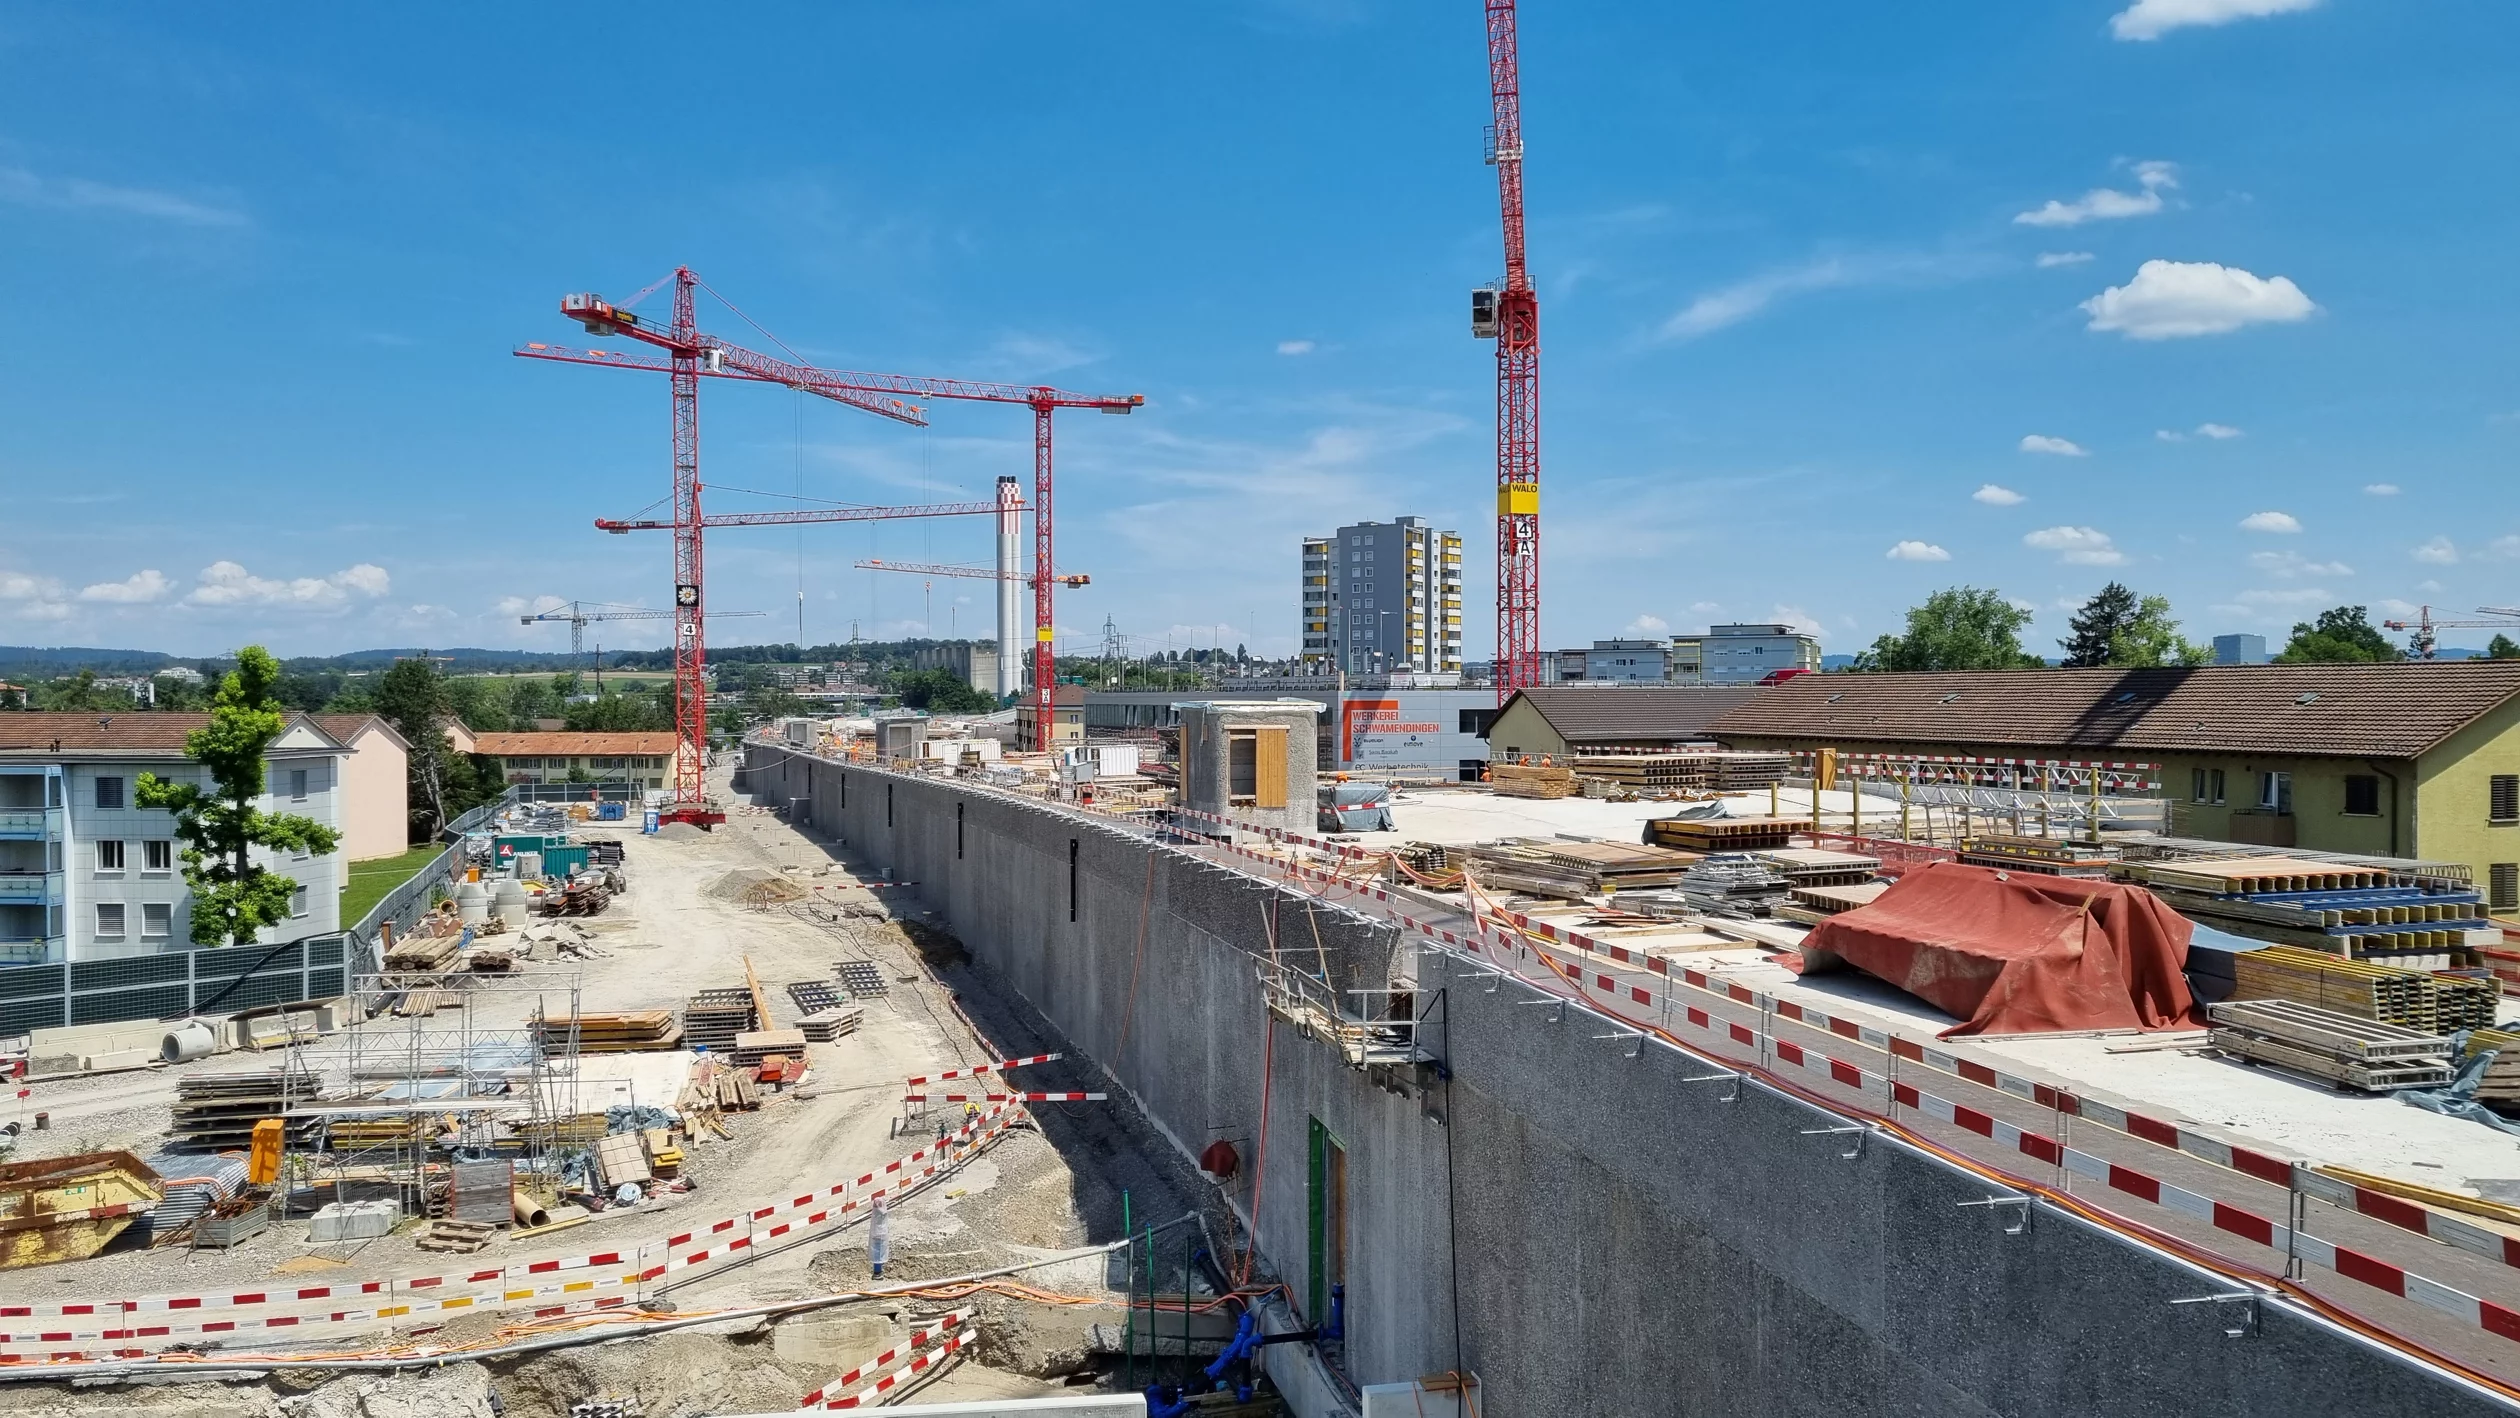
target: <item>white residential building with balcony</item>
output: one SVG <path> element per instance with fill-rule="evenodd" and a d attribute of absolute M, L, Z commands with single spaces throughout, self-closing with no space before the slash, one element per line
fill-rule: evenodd
<path fill-rule="evenodd" d="M 145 771 L 170 780 L 209 784 L 205 772 L 185 754 L 184 738 L 209 721 L 206 713 L 0 713 L 0 965 L 122 958 L 195 949 L 189 933 L 190 892 L 184 881 L 172 814 L 136 805 L 136 780 Z M 350 750 L 307 715 L 293 715 L 267 753 L 266 793 L 256 804 L 265 810 L 300 815 L 339 829 L 344 822 L 341 782 Z M 299 856 L 255 851 L 259 863 L 298 882 L 289 918 L 262 934 L 274 943 L 338 931 L 340 894 L 346 882 L 344 853 Z"/>

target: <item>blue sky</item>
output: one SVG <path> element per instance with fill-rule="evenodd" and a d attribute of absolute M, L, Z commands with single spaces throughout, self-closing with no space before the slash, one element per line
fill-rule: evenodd
<path fill-rule="evenodd" d="M 840 367 L 1029 381 L 1149 398 L 1135 417 L 1060 420 L 1060 565 L 1095 582 L 1061 597 L 1060 632 L 1083 648 L 1109 618 L 1138 645 L 1293 647 L 1299 535 L 1410 512 L 1465 532 L 1473 658 L 1490 647 L 1493 350 L 1466 331 L 1467 291 L 1500 268 L 1479 6 L 1470 0 L 1123 1 L 1096 7 L 460 7 L 441 11 L 22 5 L 0 18 L 0 247 L 13 278 L 0 355 L 0 642 L 324 652 L 384 644 L 565 646 L 565 627 L 519 627 L 516 610 L 568 597 L 663 606 L 671 593 L 667 543 L 592 531 L 668 490 L 667 393 L 657 377 L 512 360 L 515 342 L 576 339 L 555 302 L 576 289 L 624 298 L 684 262 L 811 360 Z M 2105 579 L 2169 595 L 2191 634 L 2282 630 L 2326 604 L 2467 608 L 2519 600 L 2520 357 L 2510 136 L 2520 128 L 2520 13 L 2485 0 L 2064 0 L 2043 4 L 1578 5 L 1532 0 L 1522 18 L 1532 262 L 1544 309 L 1544 637 L 1553 644 L 1737 618 L 1798 620 L 1839 651 L 1859 648 L 1935 587 L 1990 584 L 2036 609 L 2041 642 Z M 1021 410 L 945 404 L 924 433 L 771 388 L 713 385 L 703 393 L 703 474 L 713 511 L 783 506 L 738 488 L 871 503 L 974 498 L 1030 462 Z M 856 571 L 859 557 L 985 562 L 986 521 L 812 527 L 802 536 L 807 638 L 988 631 L 987 586 Z M 709 542 L 712 605 L 770 613 L 715 629 L 719 643 L 794 636 L 799 534 L 727 530 Z M 758 345 L 740 318 L 703 298 L 704 327 Z M 607 646 L 660 644 L 654 626 L 606 629 Z"/>

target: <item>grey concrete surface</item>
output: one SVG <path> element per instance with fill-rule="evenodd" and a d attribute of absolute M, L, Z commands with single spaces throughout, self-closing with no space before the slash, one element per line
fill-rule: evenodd
<path fill-rule="evenodd" d="M 1443 1068 L 1356 1071 L 1327 1045 L 1269 1020 L 1259 971 L 1274 949 L 1350 988 L 1388 984 L 1404 947 L 1391 927 L 1076 814 L 954 784 L 757 748 L 745 779 L 757 802 L 805 801 L 817 826 L 908 882 L 991 973 L 1090 1056 L 1184 1154 L 1229 1137 L 1253 1169 L 1267 1090 L 1266 1153 L 1255 1219 L 1247 1179 L 1227 1191 L 1300 1309 L 1310 1299 L 1308 1140 L 1316 1121 L 1348 1157 L 1347 1337 L 1334 1356 L 1355 1383 L 1392 1382 L 1460 1366 L 1481 1376 L 1484 1414 L 1687 1415 L 2263 1415 L 2300 1418 L 2517 1413 L 2520 1407 L 2272 1298 L 2241 1305 L 2171 1303 L 2232 1290 L 2228 1280 L 2051 1207 L 1981 1207 L 2004 1189 L 1887 1136 L 1809 1135 L 1844 1119 L 1762 1085 L 1703 1078 L 1716 1068 L 1671 1046 L 1603 1040 L 1607 1022 L 1435 948 L 1415 957 L 1425 1040 Z"/>

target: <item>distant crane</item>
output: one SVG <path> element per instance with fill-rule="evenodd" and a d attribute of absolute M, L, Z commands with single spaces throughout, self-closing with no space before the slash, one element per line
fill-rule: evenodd
<path fill-rule="evenodd" d="M 571 654 L 574 659 L 585 654 L 584 631 L 587 624 L 595 622 L 674 619 L 677 611 L 572 601 L 565 606 L 537 614 L 520 616 L 520 623 L 527 626 L 550 622 L 566 622 L 571 629 Z M 763 616 L 761 611 L 705 612 L 703 619 Z"/>
<path fill-rule="evenodd" d="M 657 329 L 626 309 L 665 283 L 654 283 L 617 309 L 591 295 L 564 296 L 560 308 L 590 333 L 629 333 L 667 353 L 665 362 L 598 352 L 576 353 L 533 344 L 513 351 L 518 356 L 657 370 L 670 374 L 672 401 L 675 598 L 674 674 L 677 747 L 673 804 L 660 816 L 710 827 L 725 816 L 706 801 L 704 778 L 708 729 L 703 625 L 702 518 L 700 509 L 698 387 L 703 374 L 781 384 L 916 426 L 925 426 L 924 411 L 899 399 L 859 390 L 814 386 L 795 377 L 806 371 L 700 333 L 696 325 L 695 293 L 700 281 L 688 267 L 678 267 L 669 278 L 675 294 L 670 328 Z"/>
<path fill-rule="evenodd" d="M 1497 168 L 1505 266 L 1502 284 L 1472 291 L 1473 335 L 1497 341 L 1497 620 L 1494 680 L 1500 706 L 1518 689 L 1540 683 L 1540 421 L 1538 300 L 1526 267 L 1522 139 L 1515 0 L 1485 0 L 1493 122 L 1488 134 L 1487 161 Z"/>
<path fill-rule="evenodd" d="M 891 562 L 878 559 L 862 559 L 854 564 L 859 569 L 898 572 L 918 575 L 997 580 L 1013 580 L 1029 583 L 1034 579 L 1034 573 L 1021 571 L 1009 572 L 983 567 L 920 563 Z M 1062 586 L 1077 588 L 1090 584 L 1090 576 L 1082 573 L 1058 574 L 1054 579 Z"/>
<path fill-rule="evenodd" d="M 2437 641 L 2434 632 L 2440 628 L 2477 628 L 2520 629 L 2520 609 L 2488 607 L 2479 607 L 2476 614 L 2503 617 L 2491 620 L 2442 620 L 2431 617 L 2429 604 L 2419 608 L 2419 615 L 2414 621 L 2388 620 L 2381 623 L 2385 628 L 2396 631 L 2413 631 L 2410 641 L 2410 649 L 2417 659 L 2428 661 L 2436 659 Z"/>
<path fill-rule="evenodd" d="M 1125 416 L 1146 403 L 1143 394 L 1105 395 L 1077 393 L 1041 386 L 819 369 L 756 355 L 699 333 L 686 322 L 686 306 L 678 293 L 676 324 L 670 333 L 592 295 L 574 295 L 563 300 L 563 312 L 591 333 L 626 336 L 672 352 L 678 391 L 688 362 L 693 386 L 701 374 L 775 382 L 882 412 L 910 410 L 906 421 L 923 422 L 923 411 L 895 396 L 1018 404 L 1031 408 L 1034 416 L 1034 563 L 1035 643 L 1033 649 L 1036 749 L 1046 749 L 1052 722 L 1054 587 L 1052 418 L 1058 408 L 1082 408 Z M 514 351 L 521 356 L 580 363 L 661 368 L 644 356 L 535 344 Z M 686 268 L 677 272 L 678 292 L 697 280 Z M 696 475 L 690 515 L 697 519 Z M 787 520 L 839 520 L 788 516 Z M 677 526 L 684 510 L 678 501 Z M 696 470 L 696 423 L 693 462 Z"/>

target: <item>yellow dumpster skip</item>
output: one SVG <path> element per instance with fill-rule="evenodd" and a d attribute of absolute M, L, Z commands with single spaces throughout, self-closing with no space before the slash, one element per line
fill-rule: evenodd
<path fill-rule="evenodd" d="M 115 1151 L 0 1165 L 0 1270 L 91 1257 L 156 1205 L 162 1196 L 159 1175 L 130 1152 Z"/>

